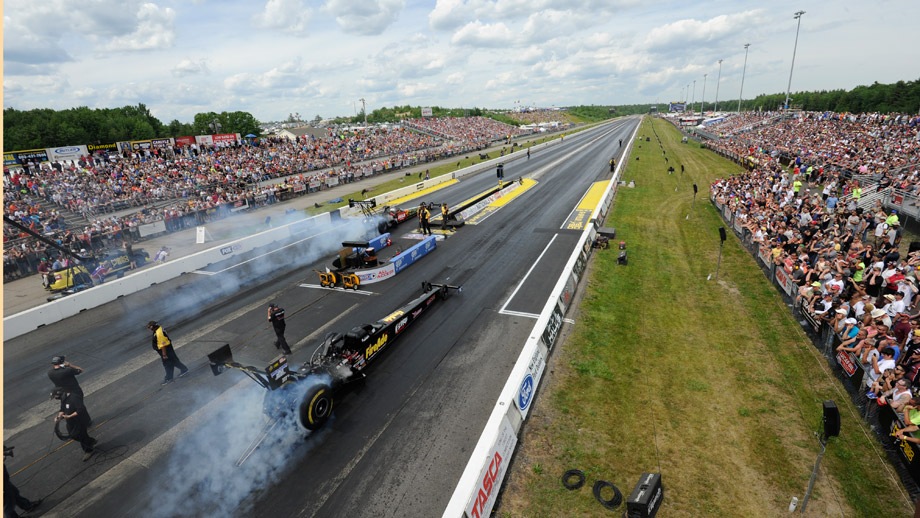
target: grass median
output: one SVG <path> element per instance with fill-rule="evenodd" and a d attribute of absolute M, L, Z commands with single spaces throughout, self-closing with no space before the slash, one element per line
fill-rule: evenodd
<path fill-rule="evenodd" d="M 877 442 L 785 304 L 731 231 L 723 249 L 718 279 L 706 280 L 717 268 L 721 219 L 708 200 L 708 185 L 714 179 L 741 172 L 740 168 L 693 143 L 682 144 L 680 133 L 664 120 L 645 118 L 622 179 L 635 182 L 635 189 L 621 186 L 606 225 L 617 228 L 617 241 L 627 241 L 629 266 L 618 265 L 615 247 L 594 255 L 573 331 L 552 355 L 540 393 L 527 423 L 497 510 L 500 517 L 600 516 L 610 513 L 596 502 L 590 490 L 595 480 L 611 480 L 627 496 L 643 472 L 660 472 L 665 490 L 663 516 L 774 516 L 786 513 L 792 496 L 803 497 L 820 446 L 815 433 L 821 429 L 822 401 L 833 399 L 841 410 L 841 436 L 830 440 L 808 508 L 809 516 L 904 516 L 913 511 L 908 497 Z M 572 492 L 561 486 L 561 474 L 572 468 L 584 470 L 588 484 Z M 692 185 L 700 186 L 694 205 Z"/>

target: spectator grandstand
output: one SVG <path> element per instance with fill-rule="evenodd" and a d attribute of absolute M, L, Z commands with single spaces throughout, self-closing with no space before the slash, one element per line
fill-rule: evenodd
<path fill-rule="evenodd" d="M 920 115 L 803 113 L 789 119 L 774 113 L 751 113 L 730 117 L 705 131 L 711 137 L 703 145 L 746 166 L 746 173 L 714 181 L 709 189 L 712 201 L 752 253 L 759 257 L 768 275 L 789 298 L 797 314 L 842 380 L 893 457 L 898 457 L 914 481 L 908 486 L 920 493 L 920 457 L 914 462 L 917 439 L 908 435 L 892 446 L 890 436 L 904 437 L 903 429 L 912 425 L 908 412 L 913 409 L 904 390 L 920 393 L 920 306 L 917 295 L 920 284 L 920 248 L 902 243 L 904 208 L 920 204 Z M 881 195 L 866 198 L 867 189 Z M 887 404 L 895 401 L 895 412 Z"/>
<path fill-rule="evenodd" d="M 123 239 L 140 240 L 139 226 L 162 221 L 166 231 L 174 231 L 292 197 L 405 167 L 482 149 L 494 142 L 525 133 L 512 126 L 481 117 L 428 119 L 417 125 L 358 128 L 329 128 L 324 137 L 303 136 L 292 140 L 275 136 L 232 145 L 200 146 L 196 145 L 96 154 L 67 162 L 28 163 L 4 173 L 4 213 L 9 217 L 75 251 L 120 246 Z M 59 254 L 12 226 L 4 224 L 4 249 L 5 279 L 11 279 L 35 273 L 42 259 L 55 257 Z M 427 125 L 438 130 L 421 131 L 412 128 Z"/>

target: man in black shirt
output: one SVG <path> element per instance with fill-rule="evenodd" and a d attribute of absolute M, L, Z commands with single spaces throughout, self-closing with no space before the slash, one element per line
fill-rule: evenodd
<path fill-rule="evenodd" d="M 268 310 L 268 320 L 272 325 L 276 335 L 276 340 L 275 344 L 276 348 L 280 348 L 285 354 L 291 354 L 291 350 L 284 336 L 286 326 L 284 309 L 279 307 L 275 303 L 270 303 Z"/>
<path fill-rule="evenodd" d="M 69 391 L 79 393 L 82 397 L 83 393 L 76 376 L 82 373 L 83 369 L 66 361 L 63 355 L 52 357 L 52 367 L 48 372 L 48 376 L 55 386 Z"/>
<path fill-rule="evenodd" d="M 94 438 L 90 437 L 88 432 L 90 424 L 89 417 L 83 403 L 83 398 L 80 394 L 73 392 L 68 392 L 64 389 L 56 388 L 53 394 L 56 399 L 60 399 L 61 403 L 59 412 L 54 421 L 65 420 L 68 433 L 71 439 L 79 442 L 84 452 L 83 461 L 89 460 L 95 453 L 94 447 L 97 442 Z"/>

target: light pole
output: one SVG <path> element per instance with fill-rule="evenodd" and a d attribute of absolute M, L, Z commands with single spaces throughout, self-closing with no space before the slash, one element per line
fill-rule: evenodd
<path fill-rule="evenodd" d="M 694 80 L 693 83 L 693 92 L 691 102 L 691 112 L 693 104 L 695 104 L 695 90 L 696 80 Z"/>
<path fill-rule="evenodd" d="M 718 113 L 718 99 L 720 83 L 721 71 L 722 64 L 723 60 L 721 58 L 719 61 L 718 59 L 719 66 L 719 70 L 717 78 L 717 89 L 715 97 L 715 102 L 714 111 Z"/>
<path fill-rule="evenodd" d="M 706 82 L 708 74 L 704 74 L 704 81 L 702 94 L 700 111 L 701 115 L 704 114 L 705 110 L 705 96 Z"/>
<path fill-rule="evenodd" d="M 362 110 L 364 118 L 364 125 L 366 128 L 367 124 L 367 117 L 365 100 L 366 99 L 362 98 L 358 100 L 363 103 L 362 104 Z"/>
<path fill-rule="evenodd" d="M 690 92 L 690 84 L 688 83 L 686 87 L 684 99 L 684 103 L 685 105 L 687 104 L 686 102 L 688 99 Z"/>
<path fill-rule="evenodd" d="M 794 17 L 797 21 L 797 27 L 794 48 L 791 67 L 784 108 L 786 111 L 789 107 L 790 94 L 792 77 L 794 66 L 795 58 L 797 47 L 797 42 L 799 34 L 799 30 L 801 22 L 801 17 L 806 11 L 799 11 L 794 13 Z"/>
<path fill-rule="evenodd" d="M 743 89 L 744 81 L 746 70 L 746 64 L 748 56 L 748 51 L 750 44 L 746 43 L 744 46 L 745 52 L 745 56 L 742 76 L 741 85 L 741 89 L 739 93 L 738 110 L 739 115 L 741 111 L 741 107 L 743 96 Z"/>

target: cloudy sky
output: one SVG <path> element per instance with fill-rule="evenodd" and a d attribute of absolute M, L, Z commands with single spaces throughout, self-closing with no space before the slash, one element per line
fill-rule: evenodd
<path fill-rule="evenodd" d="M 721 64 L 720 100 L 738 99 L 746 44 L 750 43 L 743 97 L 786 91 L 796 32 L 795 11 L 804 10 L 791 90 L 850 88 L 858 85 L 920 79 L 920 45 L 913 42 L 920 10 L 917 0 L 760 1 L 504 0 L 6 0 L 4 7 L 4 108 L 116 107 L 144 102 L 163 123 L 176 119 L 189 123 L 197 112 L 246 110 L 262 121 L 280 120 L 295 112 L 307 119 L 355 114 L 364 98 L 369 110 L 396 105 L 507 108 L 523 105 L 630 104 L 702 99 L 705 79 L 705 99 L 713 102 Z"/>

